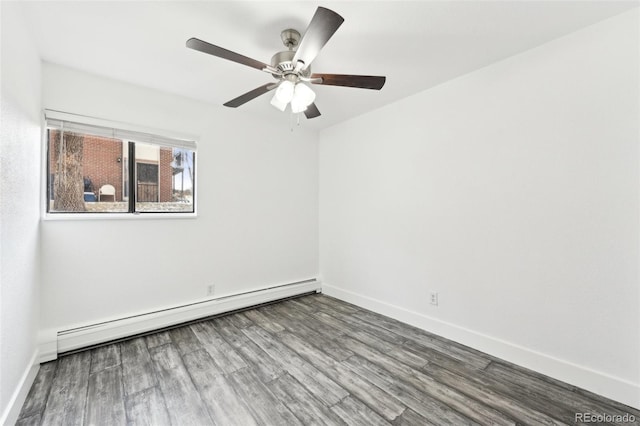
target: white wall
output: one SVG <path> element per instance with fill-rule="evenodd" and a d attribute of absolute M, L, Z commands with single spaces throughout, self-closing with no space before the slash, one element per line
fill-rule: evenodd
<path fill-rule="evenodd" d="M 326 292 L 407 321 L 494 354 L 633 405 L 640 408 L 640 302 L 638 273 L 639 237 L 638 14 L 636 9 L 329 129 L 320 133 L 320 270 Z M 429 305 L 429 292 L 439 292 L 440 306 Z"/>
<path fill-rule="evenodd" d="M 47 108 L 199 136 L 197 159 L 198 217 L 194 219 L 45 221 L 42 225 L 43 289 L 42 326 L 47 335 L 57 330 L 204 300 L 210 283 L 216 285 L 216 295 L 224 295 L 312 278 L 318 276 L 318 173 L 317 134 L 300 128 L 290 131 L 288 117 L 284 116 L 281 122 L 267 122 L 236 110 L 206 104 L 144 88 L 110 80 L 46 63 L 43 68 L 43 106 Z"/>
<path fill-rule="evenodd" d="M 23 18 L 13 3 L 2 2 L 0 6 L 1 14 L 1 45 L 0 184 L 0 424 L 13 423 L 37 369 L 32 367 L 36 356 L 38 325 L 39 243 L 39 205 L 40 139 L 40 85 L 41 65 L 36 49 L 24 27 Z"/>

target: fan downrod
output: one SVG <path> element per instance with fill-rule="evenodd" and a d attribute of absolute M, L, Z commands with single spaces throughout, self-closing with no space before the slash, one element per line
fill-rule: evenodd
<path fill-rule="evenodd" d="M 295 71 L 295 65 L 292 61 L 296 53 L 295 49 L 298 45 L 301 38 L 301 34 L 297 30 L 289 28 L 282 31 L 281 34 L 281 38 L 283 43 L 288 50 L 277 52 L 271 59 L 271 65 L 283 74 L 282 75 L 272 74 L 275 78 L 279 79 L 288 78 L 297 80 L 301 77 L 309 77 L 311 73 L 311 68 L 309 67 L 301 71 Z"/>

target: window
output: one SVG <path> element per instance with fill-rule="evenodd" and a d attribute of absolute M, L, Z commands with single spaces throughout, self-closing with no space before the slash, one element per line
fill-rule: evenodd
<path fill-rule="evenodd" d="M 106 121 L 52 111 L 46 111 L 47 165 L 47 212 L 51 214 L 82 213 L 195 213 L 195 142 L 121 128 Z"/>

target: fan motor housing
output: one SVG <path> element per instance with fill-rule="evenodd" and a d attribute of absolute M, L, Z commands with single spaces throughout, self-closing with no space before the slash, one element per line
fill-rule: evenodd
<path fill-rule="evenodd" d="M 275 68 L 282 72 L 285 76 L 294 72 L 295 66 L 292 61 L 295 55 L 295 51 L 288 50 L 276 53 L 271 59 L 271 65 Z M 311 68 L 310 66 L 305 69 L 299 72 L 299 75 L 305 77 L 309 77 L 311 73 Z M 276 78 L 279 76 L 275 74 L 271 74 Z"/>

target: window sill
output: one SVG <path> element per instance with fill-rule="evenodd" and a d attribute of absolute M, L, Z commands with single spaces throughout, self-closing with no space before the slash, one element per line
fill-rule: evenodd
<path fill-rule="evenodd" d="M 191 213 L 181 213 L 173 212 L 171 213 L 45 213 L 42 218 L 43 221 L 61 221 L 108 220 L 154 220 L 159 219 L 163 220 L 188 219 L 197 219 L 197 212 Z"/>

